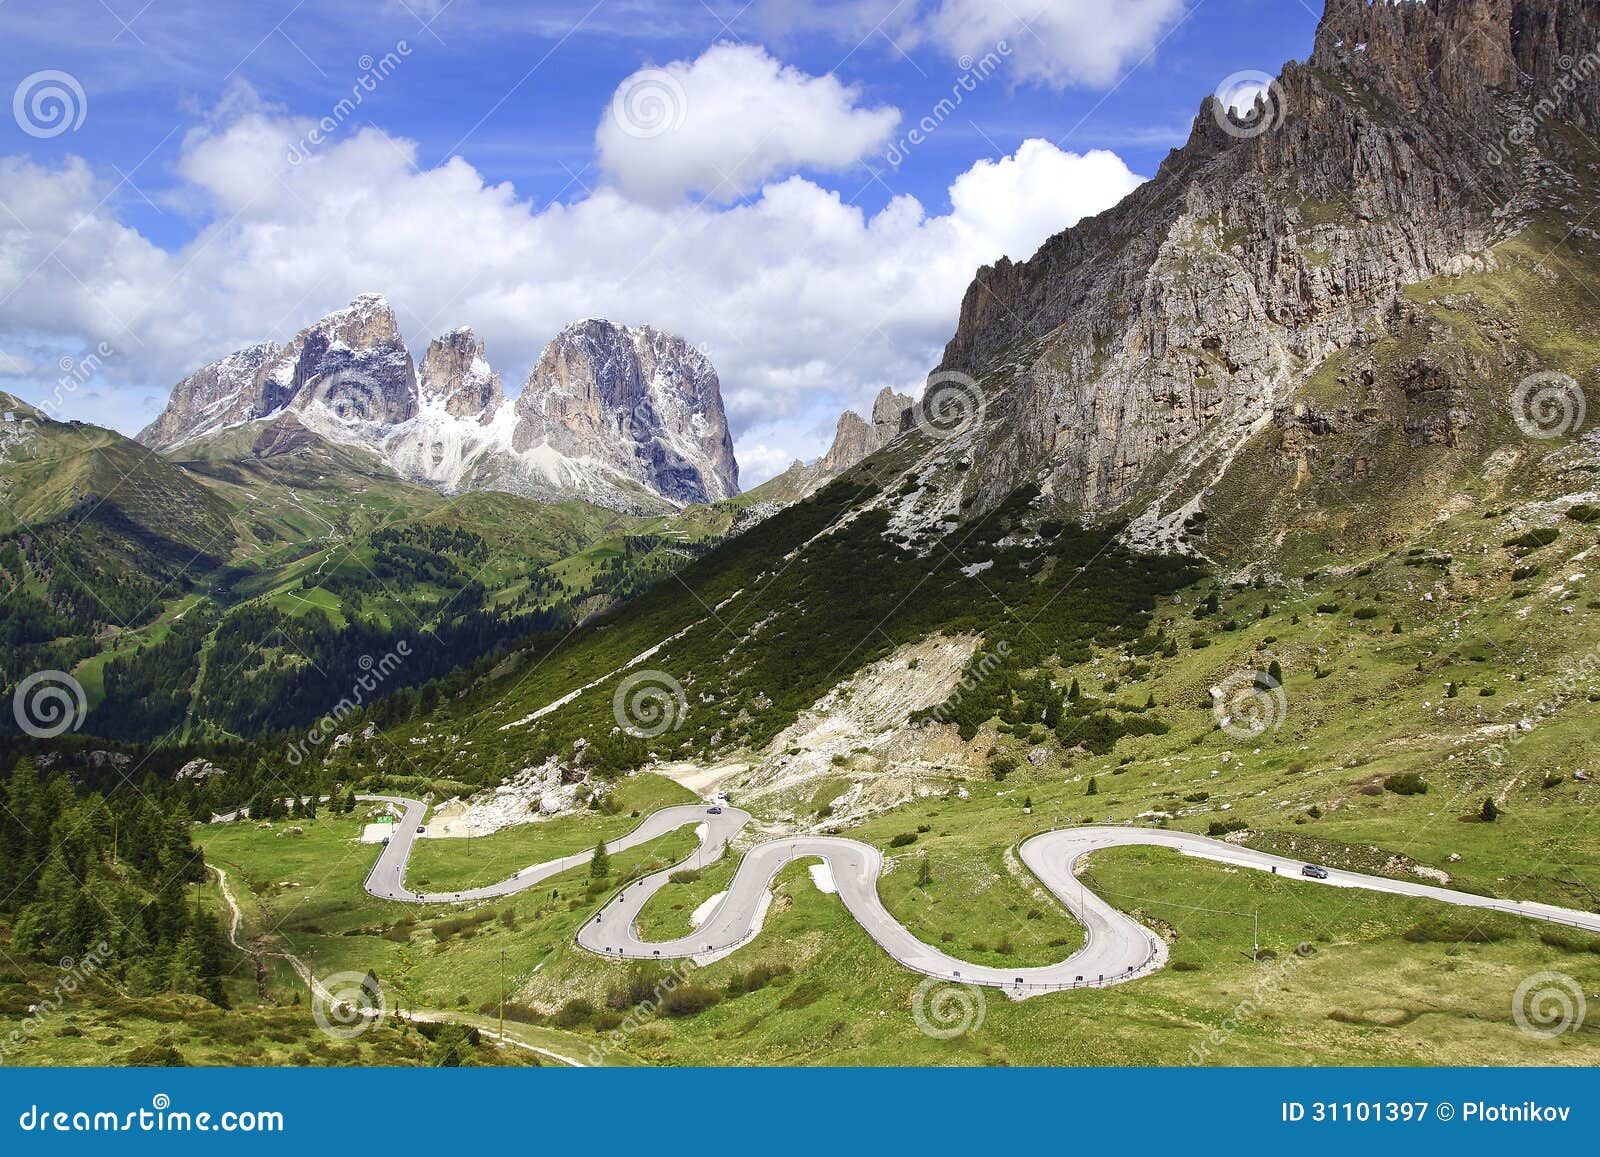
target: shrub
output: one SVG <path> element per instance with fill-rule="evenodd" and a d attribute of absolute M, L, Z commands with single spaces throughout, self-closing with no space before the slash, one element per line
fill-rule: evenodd
<path fill-rule="evenodd" d="M 1486 797 L 1479 812 L 1480 821 L 1492 823 L 1498 820 L 1500 809 L 1492 797 Z"/>
<path fill-rule="evenodd" d="M 785 1010 L 789 1010 L 807 1007 L 821 998 L 825 990 L 823 984 L 816 980 L 807 980 L 798 985 L 778 1002 L 778 1008 Z"/>
<path fill-rule="evenodd" d="M 716 990 L 703 985 L 688 984 L 677 987 L 663 996 L 659 1009 L 663 1015 L 674 1018 L 682 1018 L 696 1015 L 716 1005 L 722 999 L 722 995 Z"/>
<path fill-rule="evenodd" d="M 779 978 L 787 976 L 792 973 L 792 967 L 786 964 L 761 964 L 741 973 L 735 973 L 728 979 L 727 988 L 729 996 L 736 996 L 761 990 Z"/>
<path fill-rule="evenodd" d="M 672 872 L 668 878 L 670 883 L 677 884 L 692 884 L 701 879 L 701 872 L 697 869 L 689 868 Z"/>
<path fill-rule="evenodd" d="M 1383 782 L 1384 789 L 1397 795 L 1408 796 L 1426 794 L 1429 786 L 1427 780 L 1417 772 L 1403 772 L 1387 777 Z"/>
<path fill-rule="evenodd" d="M 1540 939 L 1545 945 L 1570 952 L 1586 952 L 1600 954 L 1600 939 L 1587 939 L 1581 938 L 1569 931 L 1552 928 L 1541 932 Z"/>
<path fill-rule="evenodd" d="M 917 834 L 912 832 L 896 834 L 889 842 L 890 848 L 898 848 L 908 846 L 915 843 L 918 838 Z"/>
<path fill-rule="evenodd" d="M 560 1007 L 553 1017 L 554 1022 L 559 1028 L 572 1029 L 584 1025 L 592 1018 L 596 1010 L 593 1004 L 585 998 L 575 997 Z"/>
<path fill-rule="evenodd" d="M 1239 831 L 1247 830 L 1248 826 L 1246 822 L 1238 820 L 1229 820 L 1227 821 L 1212 821 L 1208 827 L 1208 836 L 1215 838 L 1220 838 Z"/>
<path fill-rule="evenodd" d="M 1416 943 L 1492 943 L 1505 938 L 1505 932 L 1476 923 L 1456 922 L 1442 917 L 1430 917 L 1402 934 L 1405 940 Z"/>
<path fill-rule="evenodd" d="M 1536 550 L 1554 543 L 1559 537 L 1560 531 L 1553 527 L 1532 530 L 1522 535 L 1506 540 L 1505 544 L 1506 548 L 1521 550 Z"/>
<path fill-rule="evenodd" d="M 1565 516 L 1569 519 L 1584 524 L 1600 523 L 1600 506 L 1581 504 L 1570 509 Z"/>

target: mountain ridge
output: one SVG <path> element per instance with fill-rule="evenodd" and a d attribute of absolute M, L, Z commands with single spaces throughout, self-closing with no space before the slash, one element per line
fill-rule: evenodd
<path fill-rule="evenodd" d="M 643 513 L 720 500 L 738 494 L 738 470 L 715 369 L 704 355 L 675 334 L 592 319 L 571 324 L 550 341 L 515 403 L 507 399 L 482 341 L 468 326 L 431 340 L 419 370 L 399 331 L 393 310 L 380 294 L 364 294 L 297 333 L 286 347 L 264 341 L 209 363 L 177 383 L 165 411 L 136 436 L 140 442 L 168 455 L 192 454 L 236 426 L 263 424 L 251 452 L 261 455 L 310 435 L 370 454 L 376 467 L 449 494 L 478 489 L 500 490 L 545 501 L 579 498 L 617 509 Z M 564 396 L 575 383 L 585 397 L 570 403 Z"/>

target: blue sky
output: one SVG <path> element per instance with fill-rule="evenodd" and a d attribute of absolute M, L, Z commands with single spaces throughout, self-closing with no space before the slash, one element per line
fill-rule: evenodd
<path fill-rule="evenodd" d="M 513 393 L 541 345 L 566 321 L 592 313 L 676 329 L 707 349 L 721 372 L 748 484 L 823 448 L 839 408 L 864 405 L 879 386 L 915 387 L 953 327 L 961 290 L 979 262 L 1024 257 L 1049 234 L 1111 203 L 1185 137 L 1202 98 L 1230 73 L 1276 70 L 1309 51 L 1320 3 L 1294 0 L 870 0 L 815 3 L 721 0 L 334 0 L 102 0 L 9 0 L 0 7 L 0 69 L 13 90 L 44 70 L 66 74 L 79 125 L 45 136 L 27 109 L 0 124 L 0 355 L 0 387 L 36 399 L 50 390 L 50 364 L 104 340 L 117 349 L 106 370 L 62 403 L 64 413 L 132 430 L 153 415 L 176 376 L 251 339 L 287 336 L 364 289 L 390 294 L 414 348 L 455 323 L 478 327 Z M 669 106 L 667 132 L 617 130 L 618 92 L 657 79 Z M 904 136 L 987 57 L 993 66 L 914 147 Z M 295 165 L 283 160 L 367 76 L 371 87 Z M 837 318 L 821 316 L 855 284 L 864 295 Z"/>

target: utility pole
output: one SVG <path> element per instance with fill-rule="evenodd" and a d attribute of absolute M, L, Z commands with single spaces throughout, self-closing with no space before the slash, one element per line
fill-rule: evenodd
<path fill-rule="evenodd" d="M 1253 913 L 1253 925 L 1254 929 L 1253 936 L 1254 943 L 1253 954 L 1253 959 L 1258 960 L 1260 955 L 1259 940 L 1259 908 L 1256 908 Z"/>
<path fill-rule="evenodd" d="M 502 948 L 499 953 L 500 973 L 500 988 L 498 1032 L 503 1047 L 505 1037 L 504 1028 L 505 985 L 504 978 L 505 952 Z"/>

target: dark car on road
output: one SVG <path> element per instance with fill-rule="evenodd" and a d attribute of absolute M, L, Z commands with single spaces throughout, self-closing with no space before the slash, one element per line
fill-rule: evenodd
<path fill-rule="evenodd" d="M 723 814 L 723 809 L 719 806 L 715 806 L 708 809 L 708 814 L 713 815 L 719 815 Z"/>
<path fill-rule="evenodd" d="M 1326 868 L 1316 865 L 1306 864 L 1302 869 L 1302 876 L 1320 879 L 1329 879 L 1329 872 Z"/>

